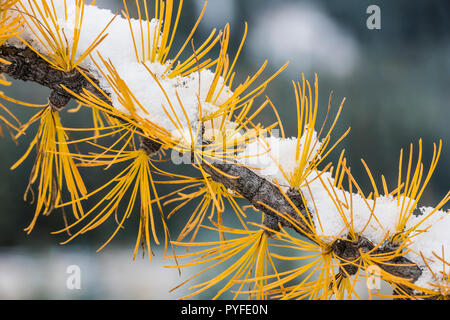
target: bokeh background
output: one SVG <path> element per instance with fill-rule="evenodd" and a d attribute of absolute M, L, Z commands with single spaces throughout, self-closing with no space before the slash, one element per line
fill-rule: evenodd
<path fill-rule="evenodd" d="M 422 205 L 435 205 L 449 189 L 450 171 L 450 127 L 448 123 L 450 118 L 450 2 L 442 0 L 416 1 L 406 0 L 386 1 L 344 0 L 340 1 L 258 0 L 209 0 L 206 13 L 196 37 L 197 44 L 207 36 L 212 28 L 223 28 L 226 23 L 230 23 L 234 51 L 240 43 L 244 29 L 244 22 L 248 22 L 249 32 L 246 44 L 237 67 L 240 80 L 255 72 L 265 60 L 269 59 L 268 75 L 289 60 L 291 65 L 265 91 L 277 107 L 288 135 L 296 135 L 296 116 L 295 101 L 291 81 L 301 78 L 302 73 L 312 81 L 317 71 L 319 78 L 321 116 L 325 113 L 330 91 L 334 92 L 333 108 L 334 112 L 343 98 L 347 98 L 335 137 L 351 126 L 351 134 L 342 144 L 354 173 L 363 186 L 369 187 L 369 181 L 360 160 L 365 159 L 375 176 L 385 175 L 391 186 L 395 184 L 400 148 L 407 148 L 412 141 L 417 148 L 419 138 L 424 139 L 424 162 L 428 167 L 432 154 L 432 143 L 443 139 L 443 151 L 437 170 L 422 200 Z M 187 293 L 182 289 L 169 294 L 169 290 L 194 271 L 184 271 L 181 279 L 177 271 L 163 268 L 162 254 L 157 248 L 151 264 L 148 259 L 132 261 L 132 254 L 137 228 L 137 214 L 105 250 L 99 253 L 95 251 L 108 237 L 114 225 L 114 221 L 63 246 L 58 245 L 66 237 L 49 234 L 63 226 L 63 221 L 59 211 L 40 219 L 32 235 L 26 235 L 23 231 L 33 216 L 33 206 L 23 201 L 23 193 L 26 188 L 33 158 L 13 172 L 9 168 L 25 151 L 36 129 L 36 125 L 15 145 L 8 136 L 0 141 L 0 299 L 58 298 L 67 299 L 175 299 Z M 33 84 L 13 81 L 13 86 L 3 89 L 8 96 L 36 103 L 46 103 L 48 90 Z M 182 20 L 177 37 L 178 45 L 184 40 L 202 8 L 205 0 L 185 0 Z M 66 287 L 66 267 L 74 264 L 80 266 L 82 273 L 82 289 L 70 291 Z M 87 186 L 92 188 L 112 177 L 114 170 L 105 171 L 88 169 L 83 171 Z M 370 30 L 366 27 L 367 7 L 373 3 L 381 7 L 381 30 Z M 64 112 L 63 121 L 67 126 L 80 127 L 90 120 L 87 112 L 74 116 Z M 187 207 L 168 224 L 176 234 L 192 207 Z M 121 0 L 99 0 L 96 5 L 116 11 L 122 9 Z M 10 105 L 23 121 L 35 112 L 24 107 Z M 269 111 L 261 116 L 260 121 L 268 123 L 275 118 Z M 197 298 L 209 298 L 212 293 L 206 293 Z M 330 159 L 337 160 L 339 150 Z M 169 191 L 162 187 L 161 194 Z"/>

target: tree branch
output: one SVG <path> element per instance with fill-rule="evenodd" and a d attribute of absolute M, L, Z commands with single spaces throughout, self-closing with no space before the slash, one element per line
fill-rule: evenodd
<path fill-rule="evenodd" d="M 49 98 L 49 102 L 54 108 L 58 110 L 66 106 L 69 101 L 74 97 L 60 86 L 63 85 L 78 94 L 84 89 L 96 94 L 100 97 L 103 98 L 99 91 L 77 70 L 67 73 L 51 67 L 48 63 L 27 47 L 23 48 L 18 48 L 4 45 L 0 47 L 0 56 L 11 63 L 7 64 L 0 63 L 0 73 L 4 73 L 15 79 L 25 81 L 35 82 L 52 90 Z M 99 83 L 95 78 L 91 77 L 94 83 Z"/>
<path fill-rule="evenodd" d="M 273 230 L 279 229 L 279 223 L 283 226 L 293 228 L 301 234 L 306 235 L 308 229 L 304 222 L 307 217 L 305 213 L 305 206 L 299 191 L 288 190 L 285 196 L 277 186 L 258 175 L 250 169 L 238 164 L 213 162 L 212 166 L 203 162 L 202 167 L 211 177 L 215 181 L 236 192 L 246 199 L 257 209 L 265 214 L 264 225 Z M 4 45 L 0 47 L 0 57 L 10 62 L 10 64 L 0 64 L 0 72 L 6 74 L 15 79 L 34 82 L 52 89 L 49 99 L 50 105 L 57 110 L 63 108 L 73 97 L 60 86 L 63 85 L 79 95 L 85 89 L 103 98 L 102 94 L 77 70 L 67 73 L 53 68 L 29 48 L 18 48 Z M 337 256 L 347 261 L 357 261 L 360 257 L 360 252 L 368 252 L 374 248 L 373 243 L 361 236 L 357 242 L 337 240 L 331 246 Z M 421 276 L 422 270 L 412 262 L 403 257 L 399 257 L 379 266 L 384 270 L 396 276 L 408 279 L 414 282 Z M 154 141 L 141 141 L 141 146 L 148 151 L 150 155 L 159 148 Z M 300 227 L 295 226 L 286 219 L 279 216 L 275 211 L 281 212 L 298 223 Z M 392 249 L 387 246 L 378 248 L 375 253 L 385 253 Z M 352 276 L 356 271 L 354 267 L 348 266 L 345 271 Z M 91 76 L 94 83 L 98 85 L 99 81 Z M 299 213 L 299 212 L 303 215 L 303 220 Z"/>

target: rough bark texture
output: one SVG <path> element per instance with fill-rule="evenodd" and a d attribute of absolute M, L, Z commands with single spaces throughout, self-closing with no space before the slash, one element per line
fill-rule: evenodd
<path fill-rule="evenodd" d="M 81 73 L 76 70 L 68 73 L 53 68 L 44 60 L 31 50 L 27 48 L 17 48 L 9 46 L 0 46 L 0 56 L 12 64 L 4 64 L 0 63 L 0 73 L 4 73 L 15 79 L 25 81 L 31 81 L 49 88 L 51 92 L 49 99 L 49 103 L 57 110 L 65 107 L 72 97 L 69 93 L 62 88 L 61 85 L 65 86 L 76 93 L 81 93 L 84 88 L 101 96 L 97 90 Z M 95 79 L 91 78 L 94 82 L 98 82 Z"/>
<path fill-rule="evenodd" d="M 305 209 L 300 193 L 295 190 L 288 190 L 286 194 L 290 201 L 286 198 L 276 185 L 261 177 L 246 167 L 231 163 L 220 163 L 216 162 L 211 165 L 202 164 L 203 169 L 211 176 L 214 181 L 221 183 L 227 188 L 235 191 L 249 201 L 255 208 L 264 212 L 265 216 L 264 224 L 269 228 L 275 230 L 279 228 L 279 223 L 284 226 L 293 228 L 302 235 L 308 231 L 299 213 L 305 217 Z M 64 85 L 76 93 L 81 93 L 84 88 L 101 96 L 93 85 L 78 71 L 68 73 L 52 68 L 42 59 L 28 48 L 23 49 L 12 47 L 0 46 L 0 57 L 12 63 L 10 65 L 0 63 L 0 73 L 4 73 L 15 79 L 35 82 L 52 89 L 48 102 L 57 110 L 65 106 L 72 97 L 60 85 Z M 368 252 L 374 248 L 373 244 L 361 236 L 357 242 L 338 240 L 333 243 L 332 248 L 338 257 L 348 261 L 358 261 L 361 252 Z M 379 265 L 386 271 L 396 276 L 416 281 L 422 273 L 420 268 L 404 257 L 399 257 L 391 261 L 392 265 Z M 151 155 L 158 151 L 159 147 L 156 142 L 143 139 L 140 146 Z M 297 222 L 297 227 L 277 214 L 275 210 L 284 214 Z M 346 272 L 352 275 L 358 270 L 353 266 L 346 266 Z M 380 253 L 390 249 L 385 247 L 376 251 Z M 91 79 L 96 83 L 99 83 L 95 79 Z M 412 266 L 403 266 L 407 264 Z M 294 208 L 290 202 L 294 204 Z"/>

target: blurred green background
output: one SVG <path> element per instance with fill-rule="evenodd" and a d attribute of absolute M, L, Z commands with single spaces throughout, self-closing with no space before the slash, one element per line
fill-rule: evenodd
<path fill-rule="evenodd" d="M 270 60 L 266 76 L 290 60 L 290 65 L 265 91 L 277 107 L 288 135 L 296 135 L 296 114 L 294 94 L 291 81 L 301 78 L 302 73 L 312 82 L 317 71 L 319 79 L 321 117 L 325 114 L 330 91 L 334 92 L 333 111 L 337 110 L 341 99 L 347 98 L 342 116 L 334 136 L 337 137 L 351 127 L 351 135 L 339 146 L 345 150 L 354 174 L 364 187 L 369 188 L 370 184 L 360 160 L 364 159 L 376 177 L 385 175 L 390 186 L 395 186 L 400 148 L 406 149 L 412 141 L 417 150 L 419 137 L 424 141 L 424 163 L 427 168 L 431 160 L 433 143 L 443 139 L 443 150 L 438 167 L 422 200 L 421 205 L 435 205 L 449 189 L 450 169 L 450 127 L 448 123 L 450 116 L 450 2 L 442 0 L 422 1 L 376 1 L 354 0 L 330 1 L 230 0 L 210 0 L 202 23 L 195 39 L 197 44 L 207 36 L 212 28 L 222 28 L 227 22 L 231 24 L 233 53 L 242 39 L 245 21 L 250 26 L 247 42 L 236 69 L 240 80 L 254 73 L 265 60 Z M 146 260 L 130 261 L 137 229 L 137 215 L 104 251 L 98 254 L 94 252 L 106 240 L 114 225 L 114 221 L 61 247 L 57 244 L 66 238 L 49 234 L 64 225 L 59 211 L 40 219 L 31 236 L 22 231 L 32 219 L 34 207 L 24 202 L 23 197 L 33 159 L 29 159 L 15 171 L 8 170 L 25 151 L 37 128 L 35 124 L 16 146 L 8 136 L 0 141 L 0 201 L 2 209 L 0 216 L 0 298 L 113 298 L 128 299 L 153 298 L 172 299 L 183 295 L 182 289 L 171 295 L 167 291 L 179 282 L 178 273 L 174 270 L 165 271 L 161 266 L 161 253 L 156 250 L 156 262 L 150 263 Z M 28 83 L 13 81 L 13 86 L 3 89 L 8 96 L 36 103 L 45 103 L 49 92 L 44 88 Z M 181 23 L 177 36 L 178 46 L 184 40 L 201 10 L 204 0 L 185 0 Z M 79 264 L 85 275 L 82 290 L 72 291 L 65 289 L 65 268 L 71 264 Z M 116 170 L 82 169 L 88 188 L 92 189 L 110 178 Z M 381 30 L 370 30 L 366 27 L 367 7 L 373 3 L 381 7 Z M 63 123 L 70 127 L 80 127 L 90 120 L 88 112 L 78 113 L 76 117 L 63 111 Z M 168 223 L 176 235 L 192 207 L 187 208 Z M 29 118 L 35 110 L 8 104 L 21 120 Z M 96 5 L 116 11 L 121 9 L 121 0 L 99 0 Z M 273 114 L 266 112 L 260 119 L 264 124 L 273 121 Z M 341 149 L 337 149 L 329 160 L 336 160 Z M 167 193 L 169 189 L 161 187 L 161 194 Z M 87 207 L 99 199 L 91 199 Z M 211 294 L 205 294 L 199 298 L 208 298 Z"/>

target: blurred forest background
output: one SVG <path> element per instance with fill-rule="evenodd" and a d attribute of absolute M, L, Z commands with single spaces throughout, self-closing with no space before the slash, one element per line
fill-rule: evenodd
<path fill-rule="evenodd" d="M 407 149 L 412 141 L 417 151 L 419 137 L 424 141 L 424 164 L 428 168 L 432 154 L 432 143 L 443 139 L 443 151 L 437 170 L 420 205 L 435 205 L 449 189 L 450 171 L 450 126 L 448 122 L 450 118 L 450 2 L 442 0 L 416 1 L 407 0 L 387 1 L 343 0 L 339 1 L 237 0 L 209 0 L 205 16 L 195 38 L 197 44 L 207 36 L 212 28 L 223 28 L 228 21 L 231 25 L 234 53 L 241 40 L 244 30 L 244 23 L 248 21 L 249 31 L 248 38 L 236 70 L 240 80 L 254 73 L 265 60 L 269 59 L 270 69 L 265 74 L 273 72 L 287 61 L 291 62 L 287 70 L 271 83 L 266 93 L 278 108 L 288 136 L 296 135 L 296 112 L 291 80 L 300 79 L 303 72 L 312 82 L 316 71 L 319 77 L 320 105 L 322 118 L 326 111 L 330 91 L 334 91 L 333 110 L 335 113 L 343 97 L 347 98 L 335 137 L 351 126 L 351 133 L 329 160 L 335 160 L 344 147 L 355 176 L 368 191 L 370 184 L 360 160 L 364 159 L 376 177 L 386 175 L 390 187 L 396 184 L 399 153 L 401 148 Z M 133 262 L 131 258 L 137 229 L 138 215 L 134 217 L 102 253 L 94 253 L 109 236 L 115 225 L 114 221 L 63 246 L 58 245 L 66 236 L 49 234 L 64 225 L 60 212 L 56 211 L 49 217 L 40 218 L 32 235 L 26 235 L 23 231 L 34 215 L 34 207 L 22 201 L 33 159 L 29 160 L 14 172 L 9 169 L 25 151 L 38 126 L 34 125 L 27 136 L 21 138 L 17 147 L 9 137 L 0 140 L 0 200 L 2 211 L 0 215 L 0 298 L 65 298 L 172 299 L 183 295 L 182 290 L 169 294 L 168 290 L 180 282 L 177 270 L 162 270 L 161 252 L 156 250 L 155 262 L 139 259 Z M 13 81 L 13 86 L 3 89 L 8 96 L 35 103 L 46 103 L 49 91 L 34 84 Z M 177 35 L 178 47 L 190 31 L 202 8 L 204 0 L 185 0 L 181 23 Z M 82 272 L 82 290 L 69 291 L 65 288 L 66 267 L 72 264 L 80 265 Z M 92 189 L 112 177 L 115 171 L 87 170 L 82 169 L 88 188 Z M 373 3 L 381 7 L 381 30 L 370 30 L 366 27 L 367 7 Z M 62 120 L 68 127 L 82 127 L 91 119 L 87 111 L 74 115 L 63 112 Z M 175 235 L 193 208 L 187 207 L 168 222 Z M 122 9 L 121 0 L 99 0 L 96 5 L 116 11 Z M 10 105 L 22 121 L 31 117 L 35 110 Z M 259 120 L 269 124 L 275 118 L 268 112 Z M 164 194 L 169 191 L 162 185 L 159 193 Z M 86 208 L 90 207 L 97 199 L 86 202 Z M 208 293 L 199 298 L 209 298 Z"/>

